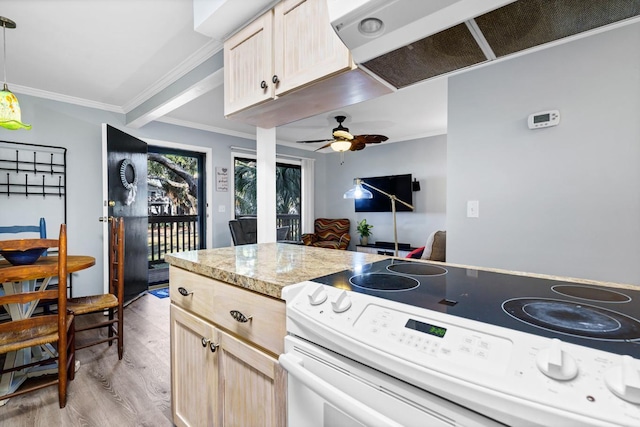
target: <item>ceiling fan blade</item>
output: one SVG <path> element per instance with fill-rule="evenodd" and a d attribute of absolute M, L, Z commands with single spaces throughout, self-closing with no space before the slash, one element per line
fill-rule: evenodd
<path fill-rule="evenodd" d="M 388 137 L 383 135 L 370 135 L 366 134 L 364 135 L 357 135 L 354 137 L 354 141 L 358 142 L 367 143 L 379 143 L 388 140 Z"/>
<path fill-rule="evenodd" d="M 322 142 L 333 141 L 333 139 L 322 139 L 320 140 L 314 140 L 298 141 L 295 142 L 299 143 L 315 143 Z"/>
<path fill-rule="evenodd" d="M 351 146 L 350 151 L 356 151 L 364 149 L 366 146 L 365 142 L 356 140 L 354 139 Z"/>
<path fill-rule="evenodd" d="M 331 146 L 331 144 L 335 141 L 331 140 L 329 141 L 332 141 L 319 148 L 313 151 L 318 151 Z"/>

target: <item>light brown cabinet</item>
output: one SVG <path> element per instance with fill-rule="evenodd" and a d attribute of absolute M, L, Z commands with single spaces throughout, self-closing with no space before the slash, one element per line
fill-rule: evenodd
<path fill-rule="evenodd" d="M 323 78 L 352 69 L 352 59 L 349 51 L 330 26 L 326 0 L 284 0 L 274 7 L 274 43 L 273 41 L 275 78 L 271 80 L 279 82 L 275 85 L 275 94 L 280 96 L 290 91 Z"/>
<path fill-rule="evenodd" d="M 355 66 L 347 49 L 330 26 L 326 0 L 283 0 L 272 9 L 228 39 L 224 44 L 225 102 L 225 114 L 228 118 L 267 128 L 277 126 L 387 93 L 392 90 Z"/>
<path fill-rule="evenodd" d="M 172 408 L 175 424 L 179 426 L 273 426 L 286 425 L 286 376 L 275 358 L 282 352 L 285 331 L 284 302 L 254 293 L 229 284 L 198 275 L 172 266 L 170 274 L 171 314 L 171 326 Z M 237 315 L 232 315 L 231 311 L 242 313 L 247 319 L 246 323 Z"/>
<path fill-rule="evenodd" d="M 224 80 L 225 116 L 273 98 L 274 93 L 271 81 L 274 75 L 273 58 L 273 12 L 271 9 L 224 43 Z"/>
<path fill-rule="evenodd" d="M 219 425 L 216 417 L 217 413 L 215 402 L 218 388 L 217 362 L 219 357 L 208 348 L 211 342 L 218 343 L 219 339 L 213 326 L 207 323 L 172 304 L 171 309 L 171 378 L 172 408 L 174 423 L 178 426 L 215 426 Z"/>

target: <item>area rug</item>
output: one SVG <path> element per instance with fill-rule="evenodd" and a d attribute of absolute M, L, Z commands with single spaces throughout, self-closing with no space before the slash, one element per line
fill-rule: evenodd
<path fill-rule="evenodd" d="M 169 297 L 169 288 L 168 287 L 162 288 L 147 291 L 151 294 L 159 298 L 164 298 Z"/>

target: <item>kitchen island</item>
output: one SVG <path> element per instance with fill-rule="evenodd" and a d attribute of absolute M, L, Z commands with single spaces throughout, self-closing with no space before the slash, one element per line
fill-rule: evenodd
<path fill-rule="evenodd" d="M 285 303 L 282 297 L 282 289 L 289 285 L 348 270 L 358 271 L 362 265 L 384 261 L 391 257 L 374 254 L 326 249 L 280 243 L 269 243 L 169 254 L 165 258 L 170 265 L 172 395 L 172 411 L 176 425 L 286 425 L 286 376 L 276 359 L 284 352 L 285 322 Z M 495 269 L 431 262 L 447 267 L 449 275 L 457 275 L 459 282 L 471 281 L 473 289 L 489 276 L 491 282 L 503 284 L 505 289 L 514 289 L 525 282 L 545 288 L 551 298 L 558 294 L 548 288 L 559 282 L 587 285 L 587 290 L 595 286 L 616 287 L 639 291 L 638 286 Z M 474 292 L 461 293 L 459 307 L 464 306 L 466 297 Z M 479 306 L 488 293 L 475 294 Z M 453 281 L 448 287 L 435 289 L 456 289 Z"/>
<path fill-rule="evenodd" d="M 337 250 L 331 250 L 301 245 L 278 243 L 266 243 L 177 253 L 166 255 L 165 260 L 171 265 L 197 274 L 228 283 L 274 298 L 281 298 L 281 289 L 285 286 L 358 266 L 364 264 L 388 258 L 380 255 Z"/>
<path fill-rule="evenodd" d="M 286 376 L 276 360 L 284 350 L 285 324 L 285 304 L 281 297 L 282 287 L 388 258 L 380 255 L 328 249 L 281 243 L 267 243 L 178 253 L 166 255 L 165 259 L 170 265 L 172 411 L 175 424 L 179 426 L 198 425 L 286 425 Z"/>

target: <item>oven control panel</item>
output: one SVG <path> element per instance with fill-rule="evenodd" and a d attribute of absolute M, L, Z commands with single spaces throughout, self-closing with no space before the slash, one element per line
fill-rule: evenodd
<path fill-rule="evenodd" d="M 367 343 L 376 343 L 390 353 L 418 364 L 436 369 L 444 365 L 449 366 L 457 365 L 457 369 L 464 369 L 468 366 L 472 365 L 493 375 L 504 375 L 511 353 L 511 341 L 502 337 L 490 335 L 477 330 L 462 329 L 444 321 L 390 309 L 374 304 L 366 306 L 352 327 L 360 333 L 360 339 Z"/>
<path fill-rule="evenodd" d="M 615 425 L 640 426 L 640 360 L 574 344 L 450 315 L 312 282 L 304 282 L 283 288 L 283 297 L 286 301 L 287 332 L 297 336 L 443 397 L 461 402 L 484 414 L 498 407 L 511 408 L 507 413 L 494 416 L 508 424 L 518 423 L 517 416 L 527 420 L 538 420 L 533 425 L 554 425 L 571 420 L 575 425 L 598 426 Z"/>

